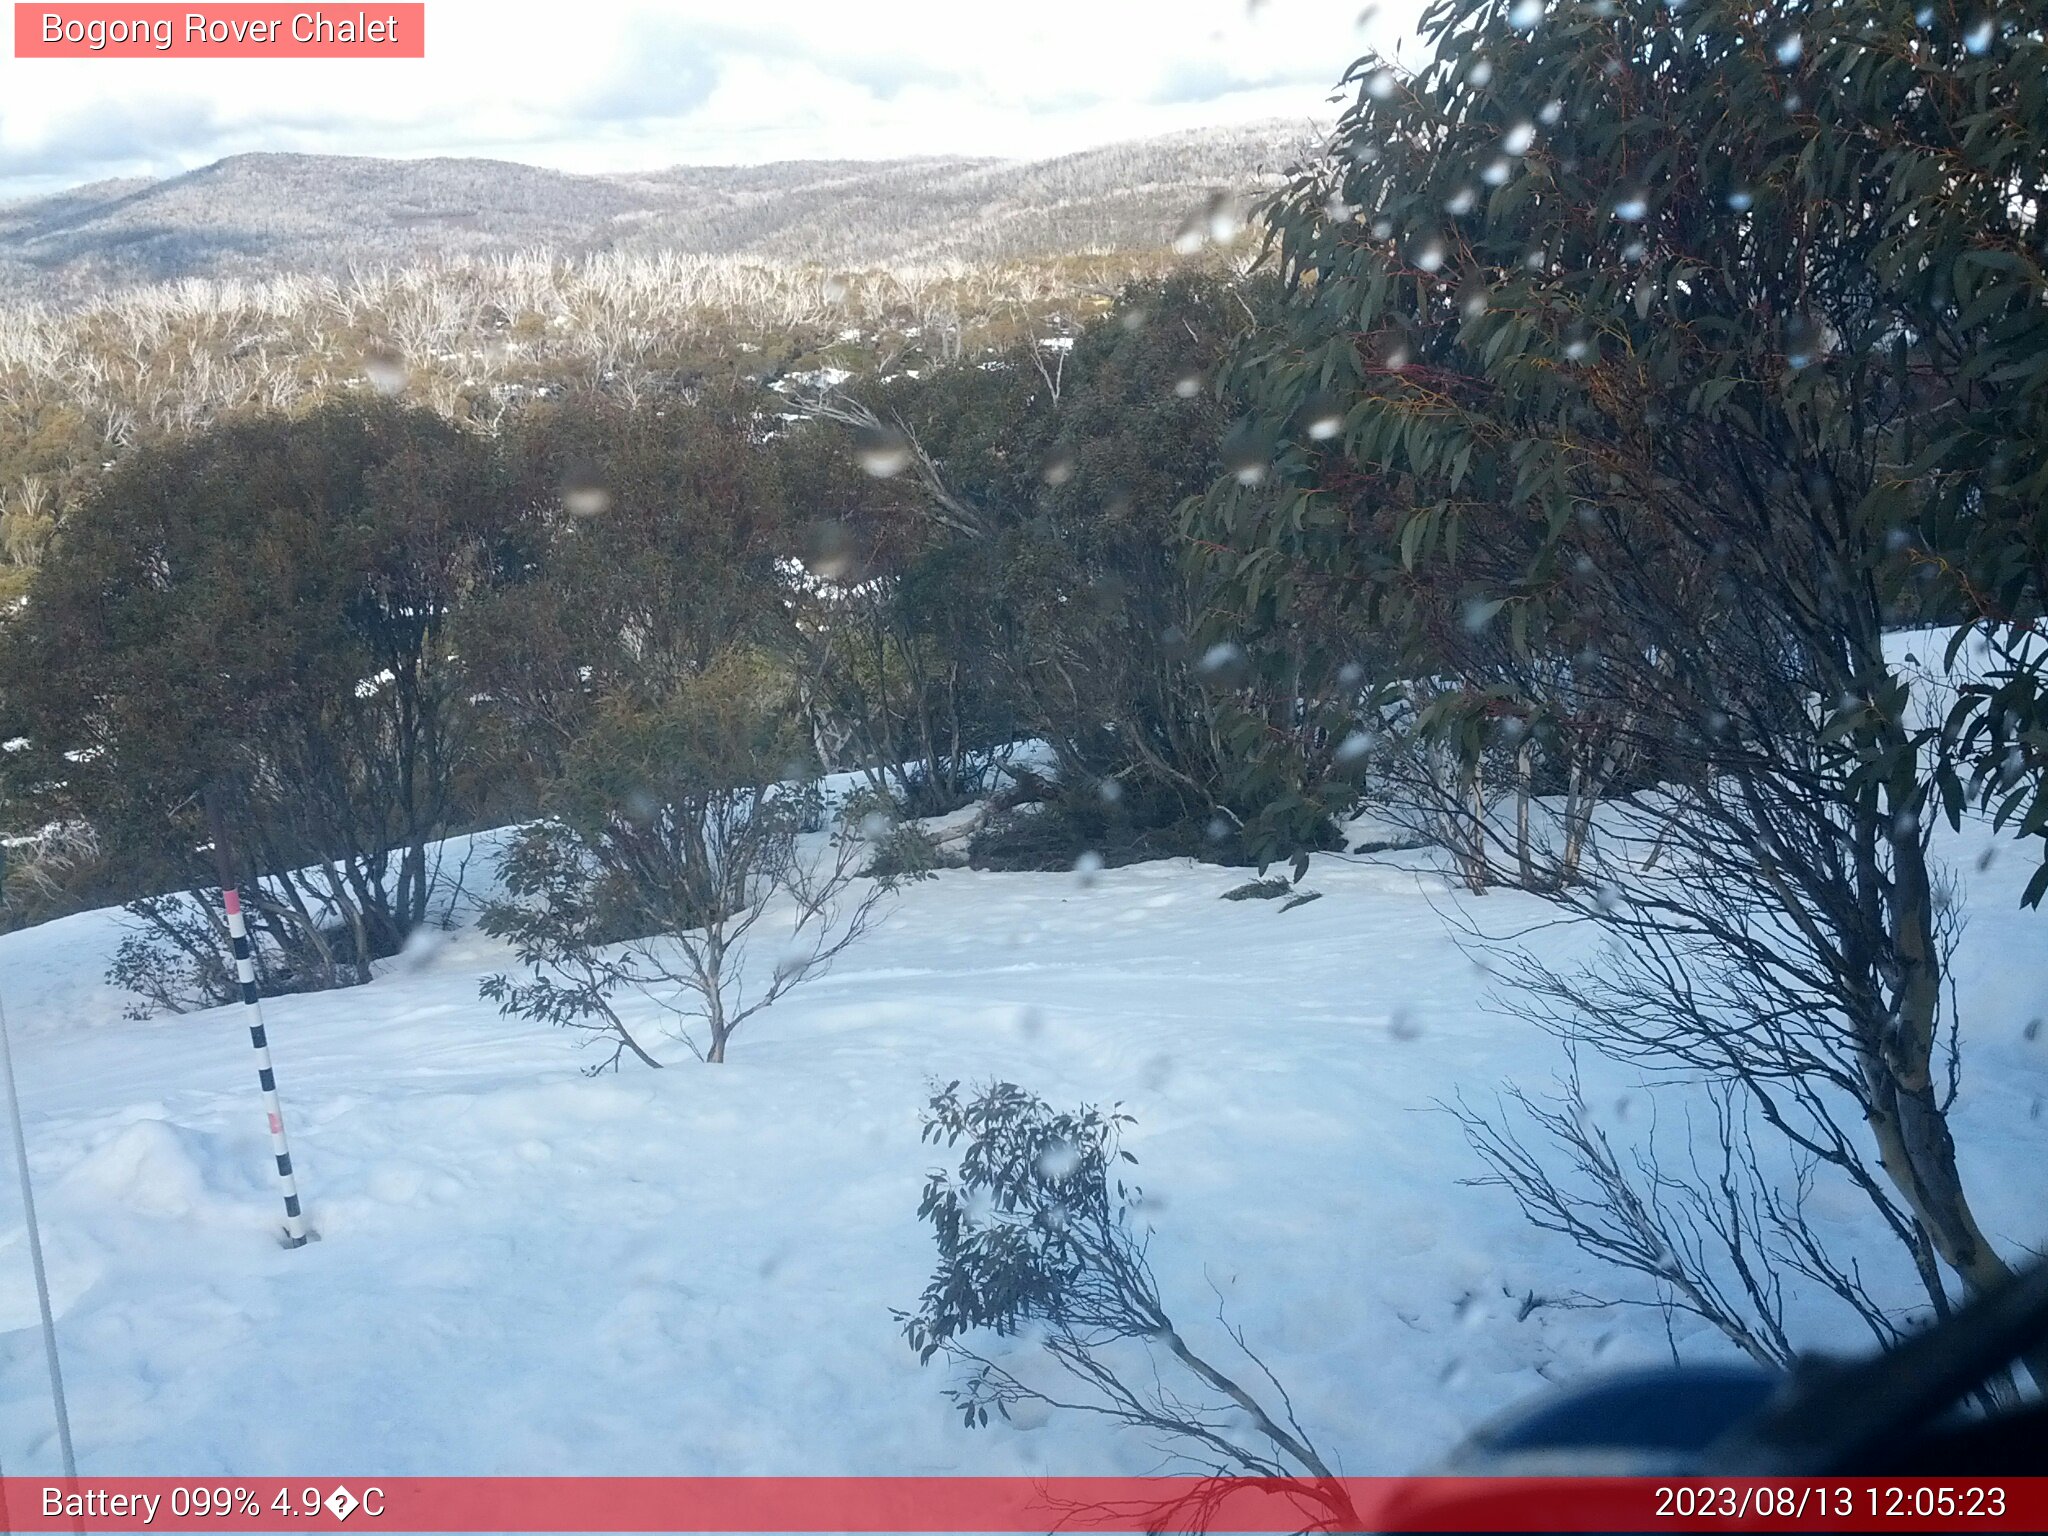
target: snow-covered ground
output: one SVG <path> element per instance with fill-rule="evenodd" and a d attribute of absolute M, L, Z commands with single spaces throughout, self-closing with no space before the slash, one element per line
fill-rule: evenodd
<path fill-rule="evenodd" d="M 1318 857 L 1305 882 L 1325 898 L 1282 914 L 1274 902 L 1218 900 L 1245 874 L 1175 860 L 1081 876 L 949 872 L 905 889 L 886 922 L 833 970 L 754 1020 L 715 1069 L 673 1048 L 674 1068 L 588 1078 L 574 1036 L 498 1016 L 476 987 L 508 957 L 471 929 L 400 958 L 372 986 L 265 1005 L 302 1188 L 320 1243 L 292 1253 L 275 1246 L 278 1204 L 240 1009 L 132 1023 L 100 979 L 119 930 L 115 915 L 86 914 L 0 939 L 0 994 L 11 1012 L 80 1462 L 93 1473 L 213 1474 L 1124 1472 L 1158 1466 L 1153 1446 L 1076 1418 L 968 1431 L 941 1396 L 942 1366 L 920 1369 L 889 1316 L 915 1300 L 932 1258 L 914 1207 L 937 1153 L 918 1138 L 928 1079 L 1009 1077 L 1056 1103 L 1120 1101 L 1133 1113 L 1163 1292 L 1192 1337 L 1217 1346 L 1217 1304 L 1289 1386 L 1302 1421 L 1354 1474 L 1421 1468 L 1484 1416 L 1563 1378 L 1668 1354 L 1656 1313 L 1518 1304 L 1616 1283 L 1561 1242 L 1526 1227 L 1502 1191 L 1460 1183 L 1480 1170 L 1440 1099 L 1551 1079 L 1556 1046 L 1487 1001 L 1487 978 L 1451 940 L 1440 909 L 1461 902 L 1491 929 L 1518 927 L 1548 910 L 1515 893 L 1462 898 L 1417 855 Z M 2048 1238 L 2041 1183 L 2048 1033 L 2025 1025 L 2048 1011 L 2048 917 L 2016 909 L 2026 861 L 2015 853 L 1977 870 L 1984 832 L 1942 845 L 1966 885 L 1969 915 L 1959 974 L 1967 1053 L 1958 1131 L 1985 1225 L 2010 1248 Z M 9 1177 L 0 1211 L 0 1463 L 19 1476 L 57 1465 L 21 1224 Z M 1714 1355 L 1714 1339 L 1682 1332 L 1688 1351 Z"/>

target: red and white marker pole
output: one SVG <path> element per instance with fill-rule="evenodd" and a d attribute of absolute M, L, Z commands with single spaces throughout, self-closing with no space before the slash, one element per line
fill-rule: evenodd
<path fill-rule="evenodd" d="M 295 1180 L 255 977 L 252 948 L 237 889 L 230 885 L 223 889 L 223 904 L 229 929 L 243 1003 L 249 1011 L 251 1041 L 257 1055 L 259 1077 L 285 1210 L 284 1247 L 295 1248 L 306 1245 L 308 1237 Z"/>

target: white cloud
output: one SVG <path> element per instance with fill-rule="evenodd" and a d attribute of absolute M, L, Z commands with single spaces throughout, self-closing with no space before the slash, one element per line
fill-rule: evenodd
<path fill-rule="evenodd" d="M 429 0 L 426 60 L 0 60 L 0 198 L 111 176 L 173 174 L 230 154 L 261 149 L 404 156 L 484 154 L 585 172 L 646 169 L 673 164 L 940 153 L 1030 157 L 1185 127 L 1277 116 L 1329 115 L 1324 98 L 1365 43 L 1394 46 L 1410 28 L 1420 0 L 1396 0 L 1365 33 L 1352 0 L 1036 0 L 1007 5 L 962 4 L 960 0 L 785 0 L 746 8 L 724 0 Z"/>

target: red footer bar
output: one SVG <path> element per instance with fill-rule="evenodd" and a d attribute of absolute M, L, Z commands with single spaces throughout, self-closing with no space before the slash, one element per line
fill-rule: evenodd
<path fill-rule="evenodd" d="M 163 1478 L 0 1479 L 0 1531 L 94 1531 L 657 1532 L 1290 1532 L 1310 1529 L 1396 1532 L 2048 1530 L 2048 1477 L 1917 1479 L 1357 1478 L 1322 1483 L 1206 1478 L 733 1477 L 677 1478 L 392 1478 L 364 1477 L 183 1479 Z"/>

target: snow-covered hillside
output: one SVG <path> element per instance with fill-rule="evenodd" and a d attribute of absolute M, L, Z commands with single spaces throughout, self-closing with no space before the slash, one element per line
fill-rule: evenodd
<path fill-rule="evenodd" d="M 1217 1341 L 1217 1304 L 1290 1387 L 1303 1423 L 1355 1474 L 1422 1467 L 1477 1420 L 1562 1378 L 1668 1354 L 1657 1312 L 1542 1305 L 1579 1287 L 1611 1294 L 1618 1282 L 1521 1220 L 1501 1191 L 1461 1184 L 1479 1169 L 1439 1099 L 1550 1079 L 1556 1045 L 1487 1001 L 1487 977 L 1450 939 L 1441 911 L 1458 904 L 1498 932 L 1550 914 L 1515 893 L 1462 898 L 1419 856 L 1319 856 L 1305 881 L 1325 898 L 1282 914 L 1272 902 L 1218 900 L 1243 873 L 1174 861 L 1077 876 L 950 872 L 907 888 L 876 935 L 748 1027 L 729 1064 L 586 1077 L 573 1036 L 499 1017 L 476 988 L 507 956 L 472 930 L 405 956 L 371 986 L 266 1005 L 301 1185 L 320 1243 L 293 1253 L 275 1245 L 278 1205 L 240 1011 L 131 1023 L 99 979 L 119 930 L 115 916 L 91 913 L 0 939 L 0 989 L 13 1021 L 80 1462 L 99 1473 L 898 1473 L 1152 1470 L 1155 1448 L 1081 1420 L 966 1430 L 897 1334 L 889 1309 L 913 1303 L 932 1258 L 914 1207 L 937 1152 L 918 1139 L 927 1079 L 1008 1077 L 1056 1103 L 1120 1101 L 1132 1113 L 1164 1295 L 1193 1335 Z M 2039 1183 L 2048 1040 L 2024 1027 L 2048 1010 L 2048 918 L 2017 909 L 2022 859 L 1976 865 L 1984 833 L 1941 845 L 1968 892 L 1959 985 L 1967 1048 L 1958 1129 L 1986 1227 L 2011 1248 L 2048 1237 Z M 57 1466 L 19 1210 L 0 1205 L 0 1460 L 17 1476 Z M 1626 1119 L 1632 1100 L 1624 1084 L 1601 1114 Z M 1721 1347 L 1695 1332 L 1681 1342 L 1702 1357 Z"/>

